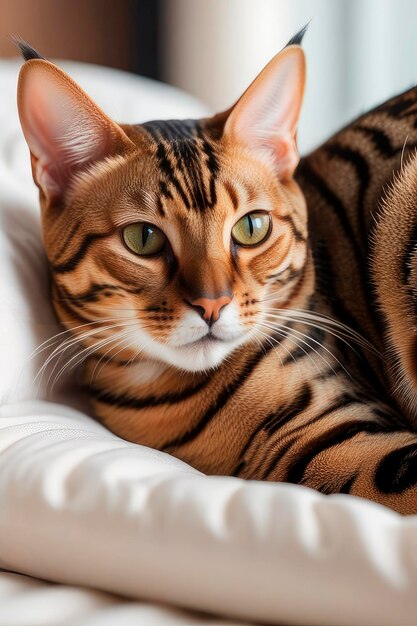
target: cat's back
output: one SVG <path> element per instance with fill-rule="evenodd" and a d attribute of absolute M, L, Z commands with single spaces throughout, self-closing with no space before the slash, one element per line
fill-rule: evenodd
<path fill-rule="evenodd" d="M 318 289 L 331 301 L 336 315 L 377 344 L 381 344 L 381 322 L 374 303 L 370 262 L 373 232 L 381 201 L 387 189 L 409 154 L 417 148 L 417 87 L 393 98 L 357 119 L 336 134 L 320 147 L 302 160 L 297 172 L 297 177 L 307 200 L 309 212 L 309 231 L 316 264 Z"/>

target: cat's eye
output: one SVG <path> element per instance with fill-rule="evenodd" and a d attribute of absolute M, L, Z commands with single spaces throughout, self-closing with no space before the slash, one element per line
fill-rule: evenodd
<path fill-rule="evenodd" d="M 235 243 L 242 246 L 254 246 L 259 244 L 265 240 L 269 236 L 271 229 L 271 223 L 270 214 L 261 211 L 247 214 L 236 223 L 232 229 L 232 237 Z"/>
<path fill-rule="evenodd" d="M 166 243 L 166 238 L 162 231 L 152 224 L 142 222 L 138 222 L 124 227 L 122 234 L 125 245 L 133 252 L 138 255 L 145 256 L 155 255 L 162 251 Z"/>

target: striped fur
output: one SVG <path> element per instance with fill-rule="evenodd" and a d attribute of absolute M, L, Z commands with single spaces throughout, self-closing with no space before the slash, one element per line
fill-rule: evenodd
<path fill-rule="evenodd" d="M 83 362 L 84 382 L 97 418 L 122 437 L 169 452 L 207 473 L 304 484 L 325 493 L 350 493 L 377 501 L 403 513 L 417 513 L 417 437 L 414 431 L 417 402 L 416 340 L 417 264 L 415 201 L 417 190 L 417 162 L 413 157 L 402 171 L 401 164 L 417 145 L 417 90 L 411 90 L 358 119 L 301 162 L 294 180 L 286 168 L 276 170 L 270 154 L 256 154 L 227 130 L 231 111 L 208 120 L 151 122 L 137 126 L 122 126 L 115 130 L 118 149 L 75 172 L 66 193 L 57 196 L 37 177 L 40 155 L 31 147 L 35 180 L 40 188 L 45 247 L 51 268 L 53 301 L 58 317 L 71 333 L 56 354 L 65 355 L 74 344 L 82 346 L 73 363 Z M 124 224 L 142 220 L 159 226 L 171 243 L 160 258 L 136 258 L 121 243 L 120 230 Z M 251 209 L 269 210 L 273 223 L 270 239 L 251 251 L 228 244 L 233 223 Z M 204 322 L 188 304 L 198 295 L 231 290 L 233 297 L 212 328 L 218 335 L 209 343 L 201 339 Z M 383 203 L 384 193 L 395 172 L 401 172 Z"/>

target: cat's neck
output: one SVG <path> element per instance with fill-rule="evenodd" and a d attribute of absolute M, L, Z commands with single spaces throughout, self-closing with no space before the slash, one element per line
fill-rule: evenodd
<path fill-rule="evenodd" d="M 90 386 L 98 393 L 102 390 L 110 390 L 116 396 L 124 396 L 133 395 L 139 398 L 154 396 L 179 394 L 185 389 L 205 385 L 216 373 L 216 377 L 223 370 L 230 372 L 241 364 L 242 360 L 249 358 L 256 348 L 253 343 L 242 347 L 238 350 L 239 356 L 230 361 L 221 363 L 218 367 L 203 371 L 194 372 L 182 370 L 143 355 L 129 362 L 109 358 L 107 362 L 98 369 L 93 362 L 87 362 L 84 373 L 84 380 L 90 380 Z"/>
<path fill-rule="evenodd" d="M 199 416 L 210 410 L 214 399 L 226 389 L 240 384 L 240 378 L 244 379 L 256 365 L 255 361 L 260 360 L 264 353 L 257 343 L 249 343 L 236 350 L 230 362 L 224 362 L 218 367 L 209 371 L 193 373 L 179 370 L 151 360 L 142 359 L 126 365 L 109 360 L 98 372 L 97 368 L 92 381 L 94 363 L 87 363 L 84 372 L 84 381 L 88 389 L 94 412 L 109 428 L 125 438 L 158 448 L 163 449 L 166 442 L 181 436 L 193 427 L 194 422 Z"/>

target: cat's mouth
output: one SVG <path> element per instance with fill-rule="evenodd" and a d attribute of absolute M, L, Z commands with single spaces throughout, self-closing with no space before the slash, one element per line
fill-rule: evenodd
<path fill-rule="evenodd" d="M 231 333 L 225 336 L 221 336 L 215 335 L 210 329 L 206 334 L 198 338 L 187 342 L 178 347 L 184 348 L 193 347 L 202 347 L 211 346 L 232 344 L 238 340 L 240 340 L 242 337 L 241 333 Z"/>
<path fill-rule="evenodd" d="M 190 341 L 182 345 L 181 347 L 201 346 L 208 345 L 213 345 L 219 343 L 225 343 L 231 340 L 227 340 L 219 337 L 214 336 L 210 330 L 209 332 L 199 338 L 195 340 Z"/>
<path fill-rule="evenodd" d="M 167 343 L 160 347 L 158 343 L 152 348 L 152 353 L 155 354 L 155 348 L 158 349 L 161 360 L 183 370 L 195 372 L 206 370 L 209 368 L 217 367 L 231 352 L 247 340 L 247 334 L 240 329 L 220 327 L 215 327 L 209 328 L 205 328 L 194 329 L 191 327 L 182 329 L 182 341 L 178 341 Z"/>

